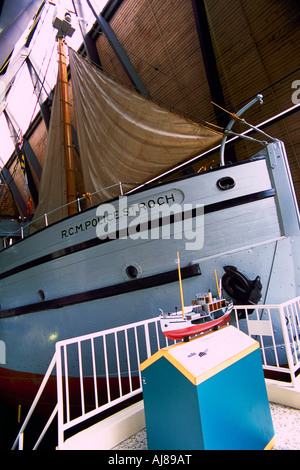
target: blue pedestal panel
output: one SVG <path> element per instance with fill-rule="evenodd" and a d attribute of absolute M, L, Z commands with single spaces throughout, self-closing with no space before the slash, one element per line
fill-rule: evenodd
<path fill-rule="evenodd" d="M 261 450 L 272 445 L 274 432 L 263 373 L 258 343 L 234 327 L 230 326 L 196 339 L 187 343 L 182 343 L 159 351 L 141 365 L 148 449 L 157 450 L 213 450 L 224 449 L 228 450 L 245 449 Z"/>

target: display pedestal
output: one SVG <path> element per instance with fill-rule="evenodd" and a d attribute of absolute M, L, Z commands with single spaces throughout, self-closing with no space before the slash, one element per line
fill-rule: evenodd
<path fill-rule="evenodd" d="M 250 337 L 232 326 L 227 326 L 218 330 L 201 336 L 187 343 L 183 342 L 160 350 L 141 365 L 148 450 L 225 450 L 245 449 L 261 450 L 274 447 L 274 432 L 262 367 L 261 357 L 258 343 Z"/>

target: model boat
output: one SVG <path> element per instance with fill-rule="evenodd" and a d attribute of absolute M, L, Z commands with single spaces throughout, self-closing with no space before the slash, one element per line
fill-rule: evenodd
<path fill-rule="evenodd" d="M 162 312 L 160 319 L 161 330 L 166 337 L 173 340 L 179 340 L 183 339 L 188 342 L 189 337 L 197 335 L 212 329 L 216 329 L 221 326 L 229 323 L 230 315 L 233 308 L 233 302 L 228 302 L 221 296 L 222 288 L 222 279 L 218 280 L 216 269 L 214 270 L 218 294 L 218 298 L 213 298 L 211 291 L 205 294 L 197 294 L 191 306 L 185 307 L 184 304 L 182 280 L 179 253 L 177 251 L 178 278 L 179 282 L 180 296 L 182 310 L 171 313 L 166 313 Z"/>
<path fill-rule="evenodd" d="M 215 329 L 225 324 L 229 324 L 230 314 L 233 308 L 233 302 L 228 302 L 223 298 L 219 299 L 213 298 L 211 292 L 210 293 L 197 295 L 196 300 L 191 306 L 185 307 L 184 311 L 176 311 L 172 313 L 163 313 L 160 317 L 160 323 L 163 334 L 169 339 L 176 340 L 187 339 L 188 337 L 200 334 L 212 329 Z"/>

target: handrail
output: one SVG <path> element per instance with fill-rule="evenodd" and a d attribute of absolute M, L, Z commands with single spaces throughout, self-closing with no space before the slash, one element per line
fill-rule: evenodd
<path fill-rule="evenodd" d="M 295 386 L 296 374 L 300 369 L 300 296 L 279 304 L 247 305 L 235 305 L 233 311 L 235 315 L 236 326 L 239 330 L 244 326 L 250 336 L 254 336 L 259 342 L 262 355 L 263 366 L 264 370 L 268 370 L 282 372 L 289 372 L 293 386 Z M 284 345 L 287 364 L 283 364 L 279 359 L 277 349 L 281 348 Z M 272 347 L 274 360 L 275 364 L 269 364 L 267 357 L 267 351 Z M 238 319 L 238 311 L 245 310 L 245 320 Z M 269 336 L 270 346 L 265 346 L 265 340 Z M 283 344 L 279 342 L 278 338 L 282 339 L 279 330 L 280 326 L 283 340 Z M 264 312 L 265 318 L 262 317 Z M 277 335 L 274 331 L 277 330 Z"/>
<path fill-rule="evenodd" d="M 36 396 L 30 408 L 22 426 L 14 443 L 12 447 L 12 451 L 16 446 L 20 439 L 23 439 L 23 435 L 29 421 L 43 392 L 50 376 L 56 364 L 56 353 L 54 353 L 54 354 L 48 368 L 46 373 L 40 386 Z M 55 414 L 52 419 L 53 420 Z"/>
<path fill-rule="evenodd" d="M 119 187 L 121 196 L 124 195 L 123 185 L 136 186 L 140 183 L 119 182 L 114 184 L 96 191 L 92 193 L 87 193 L 83 196 L 63 205 L 56 208 L 44 214 L 33 221 L 28 222 L 30 223 L 25 224 L 15 231 L 10 234 L 10 238 L 14 236 L 20 235 L 22 240 L 25 238 L 24 233 L 24 229 L 28 228 L 32 225 L 41 220 L 44 219 L 45 227 L 49 226 L 48 221 L 48 216 L 75 203 L 76 201 L 78 208 L 78 212 L 81 212 L 80 202 L 87 199 L 91 200 L 92 196 L 104 191 L 110 189 L 114 187 Z"/>
<path fill-rule="evenodd" d="M 58 415 L 58 447 L 62 446 L 64 441 L 64 432 L 78 424 L 142 392 L 141 374 L 139 367 L 140 363 L 162 347 L 167 346 L 169 342 L 158 329 L 159 316 L 150 319 L 118 327 L 57 342 L 55 346 L 55 353 L 23 424 L 12 446 L 12 451 L 18 445 L 19 450 L 23 450 L 23 440 L 24 432 L 51 375 L 56 366 L 57 402 L 42 432 L 32 450 L 36 450 L 39 445 L 55 416 Z M 79 377 L 82 414 L 78 417 L 70 418 L 70 396 L 68 386 L 69 375 L 68 371 L 67 348 L 77 344 L 78 352 L 81 352 L 81 345 L 89 340 L 92 344 L 93 378 L 95 398 L 95 407 L 90 411 L 86 411 L 84 406 L 85 398 L 84 380 L 81 354 L 78 355 L 80 373 Z M 107 400 L 104 404 L 98 405 L 97 370 L 96 358 L 94 341 L 102 337 L 104 345 L 111 340 L 110 336 L 114 337 L 118 367 L 119 396 L 111 399 L 109 361 L 109 351 L 105 345 L 104 359 L 106 374 Z M 120 349 L 124 348 L 118 338 L 120 333 L 125 335 L 126 352 L 125 352 L 128 368 L 129 392 L 123 392 L 123 386 L 121 381 L 122 373 L 120 369 Z M 136 354 L 135 363 L 138 370 L 138 386 L 134 388 L 132 381 L 133 377 L 130 362 L 133 353 L 132 346 Z M 150 337 L 149 328 L 155 329 L 154 339 Z M 129 331 L 134 335 L 134 341 L 128 341 Z M 144 329 L 143 333 L 139 335 L 140 328 Z M 102 360 L 102 352 L 99 356 Z"/>

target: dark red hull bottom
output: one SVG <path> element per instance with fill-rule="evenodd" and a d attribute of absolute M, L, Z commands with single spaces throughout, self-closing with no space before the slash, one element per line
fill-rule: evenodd
<path fill-rule="evenodd" d="M 0 399 L 2 403 L 6 403 L 11 406 L 16 407 L 20 405 L 26 409 L 29 409 L 38 391 L 44 377 L 43 375 L 26 373 L 17 371 L 12 371 L 4 368 L 0 368 Z M 38 414 L 47 414 L 53 410 L 57 402 L 57 391 L 56 376 L 52 375 L 49 379 L 38 405 L 37 410 Z M 71 418 L 73 418 L 81 414 L 81 405 L 80 382 L 78 377 L 69 377 L 69 394 L 70 398 Z M 93 378 L 84 377 L 85 404 L 85 410 L 88 411 L 95 408 L 95 395 L 94 382 Z M 106 378 L 97 378 L 97 390 L 98 404 L 101 405 L 108 402 Z M 117 378 L 109 378 L 110 398 L 112 401 L 121 395 Z M 124 395 L 130 391 L 129 383 L 129 379 L 126 377 L 122 379 L 122 394 Z M 140 387 L 139 377 L 132 377 L 132 388 L 134 390 Z"/>

